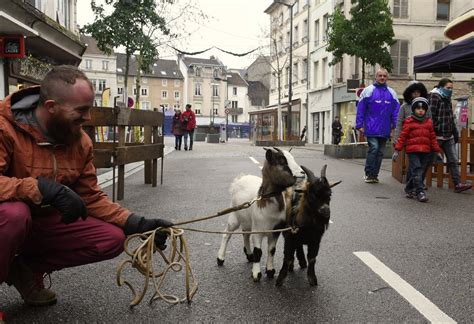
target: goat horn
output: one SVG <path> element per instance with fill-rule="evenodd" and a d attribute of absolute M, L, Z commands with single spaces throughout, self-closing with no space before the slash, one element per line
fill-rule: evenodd
<path fill-rule="evenodd" d="M 276 147 L 272 147 L 278 152 L 281 152 L 281 150 Z"/>
<path fill-rule="evenodd" d="M 313 172 L 304 166 L 302 164 L 301 167 L 306 174 L 310 183 L 311 183 L 317 180 L 316 179 L 316 178 Z"/>
<path fill-rule="evenodd" d="M 343 181 L 337 181 L 339 182 L 332 183 L 331 182 L 329 186 L 330 188 L 334 187 L 342 182 Z"/>
<path fill-rule="evenodd" d="M 288 150 L 288 152 L 292 152 L 290 151 L 294 148 L 292 147 Z"/>
<path fill-rule="evenodd" d="M 324 178 L 322 177 L 326 178 L 326 173 L 327 165 L 326 166 L 325 164 L 321 170 L 321 178 Z"/>

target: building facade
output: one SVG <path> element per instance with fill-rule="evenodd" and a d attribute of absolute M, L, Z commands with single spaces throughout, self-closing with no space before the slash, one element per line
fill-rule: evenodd
<path fill-rule="evenodd" d="M 117 95 L 117 75 L 116 54 L 108 55 L 98 49 L 96 40 L 89 36 L 81 35 L 81 40 L 87 47 L 81 63 L 79 67 L 87 76 L 91 81 L 95 89 L 95 95 L 94 106 L 102 106 L 113 107 L 114 99 Z"/>
<path fill-rule="evenodd" d="M 227 97 L 227 69 L 219 59 L 213 56 L 208 59 L 180 56 L 179 55 L 178 60 L 179 69 L 184 78 L 184 87 L 185 91 L 184 100 L 192 105 L 196 114 L 198 125 L 207 125 L 225 122 L 225 113 Z"/>
<path fill-rule="evenodd" d="M 153 65 L 150 72 L 142 73 L 140 77 L 140 93 L 138 106 L 136 102 L 137 88 L 137 61 L 135 56 L 131 55 L 127 84 L 127 91 L 125 91 L 125 75 L 126 55 L 117 52 L 117 94 L 122 97 L 125 101 L 125 96 L 132 99 L 126 100 L 132 107 L 141 109 L 150 110 L 162 107 L 165 109 L 165 113 L 172 114 L 175 109 L 184 109 L 184 100 L 183 102 L 184 87 L 183 77 L 175 60 L 157 60 Z"/>
<path fill-rule="evenodd" d="M 234 123 L 243 123 L 249 121 L 248 116 L 249 106 L 248 87 L 248 83 L 243 79 L 239 73 L 235 72 L 228 72 L 227 77 L 227 95 L 226 110 L 228 117 L 228 121 Z"/>
<path fill-rule="evenodd" d="M 0 29 L 2 36 L 17 36 L 20 42 L 24 42 L 25 56 L 20 58 L 7 58 L 0 56 L 0 99 L 20 88 L 40 83 L 46 73 L 50 70 L 52 66 L 62 64 L 79 65 L 82 56 L 86 48 L 80 39 L 76 21 L 76 0 L 63 0 L 59 1 L 47 0 L 41 1 L 27 0 L 1 0 L 0 5 Z"/>

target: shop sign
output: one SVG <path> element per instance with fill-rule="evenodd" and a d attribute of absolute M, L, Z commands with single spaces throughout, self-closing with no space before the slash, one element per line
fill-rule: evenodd
<path fill-rule="evenodd" d="M 25 58 L 25 46 L 24 37 L 21 35 L 2 35 L 0 38 L 0 57 L 9 58 Z"/>
<path fill-rule="evenodd" d="M 23 59 L 19 59 L 12 62 L 11 68 L 11 72 L 12 76 L 22 79 L 33 81 L 36 83 L 40 82 L 52 68 L 52 64 L 29 55 Z"/>

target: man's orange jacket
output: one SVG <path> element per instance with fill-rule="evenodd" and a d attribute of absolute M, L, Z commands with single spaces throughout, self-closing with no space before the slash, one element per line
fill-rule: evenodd
<path fill-rule="evenodd" d="M 33 206 L 41 204 L 42 196 L 37 184 L 37 177 L 42 176 L 56 181 L 69 187 L 81 197 L 87 206 L 89 215 L 117 225 L 123 227 L 129 215 L 130 211 L 111 201 L 98 185 L 96 171 L 93 162 L 93 149 L 92 142 L 88 135 L 83 131 L 81 140 L 75 144 L 70 146 L 49 144 L 43 133 L 20 116 L 29 109 L 35 109 L 40 88 L 36 86 L 15 92 L 0 102 L 0 202 L 9 201 L 23 201 Z M 12 113 L 12 106 L 16 107 Z"/>

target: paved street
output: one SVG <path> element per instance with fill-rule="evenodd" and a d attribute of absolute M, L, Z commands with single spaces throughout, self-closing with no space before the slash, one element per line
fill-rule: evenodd
<path fill-rule="evenodd" d="M 457 195 L 450 190 L 433 188 L 428 191 L 429 202 L 424 204 L 404 197 L 403 186 L 390 176 L 391 161 L 384 161 L 380 184 L 367 184 L 362 182 L 364 160 L 337 160 L 324 156 L 320 146 L 295 147 L 292 152 L 298 162 L 318 173 L 324 163 L 328 165 L 327 174 L 330 181 L 343 180 L 333 191 L 331 210 L 332 223 L 323 239 L 316 267 L 319 286 L 309 287 L 305 272 L 298 269 L 288 276 L 282 287 L 275 287 L 275 281 L 263 277 L 259 284 L 251 280 L 251 268 L 242 252 L 243 243 L 240 235 L 233 236 L 230 242 L 224 267 L 218 267 L 215 259 L 222 235 L 185 232 L 190 247 L 191 265 L 199 283 L 199 289 L 191 304 L 168 305 L 163 300 L 148 304 L 151 293 L 132 311 L 127 307 L 133 295 L 127 287 L 118 287 L 115 281 L 117 266 L 127 256 L 123 255 L 109 261 L 65 270 L 51 274 L 52 288 L 58 295 L 58 305 L 38 309 L 25 306 L 14 289 L 4 284 L 0 286 L 1 309 L 8 315 L 8 323 L 115 322 L 320 322 L 424 323 L 434 321 L 474 322 L 474 286 L 473 191 Z M 168 218 L 174 222 L 211 214 L 229 206 L 228 188 L 233 178 L 241 173 L 260 174 L 260 168 L 250 157 L 263 164 L 264 149 L 249 144 L 248 140 L 233 140 L 225 144 L 196 143 L 193 151 L 173 151 L 173 138 L 166 138 L 167 152 L 164 162 L 164 184 L 155 188 L 143 184 L 143 170 L 133 174 L 126 179 L 124 206 L 141 215 Z M 191 225 L 197 228 L 212 230 L 224 230 L 227 216 Z M 171 274 L 169 294 L 183 293 L 183 274 Z M 277 272 L 281 268 L 283 243 L 280 238 L 275 259 Z M 143 282 L 137 271 L 126 271 L 127 277 L 137 284 Z M 111 186 L 104 189 L 110 194 Z"/>

